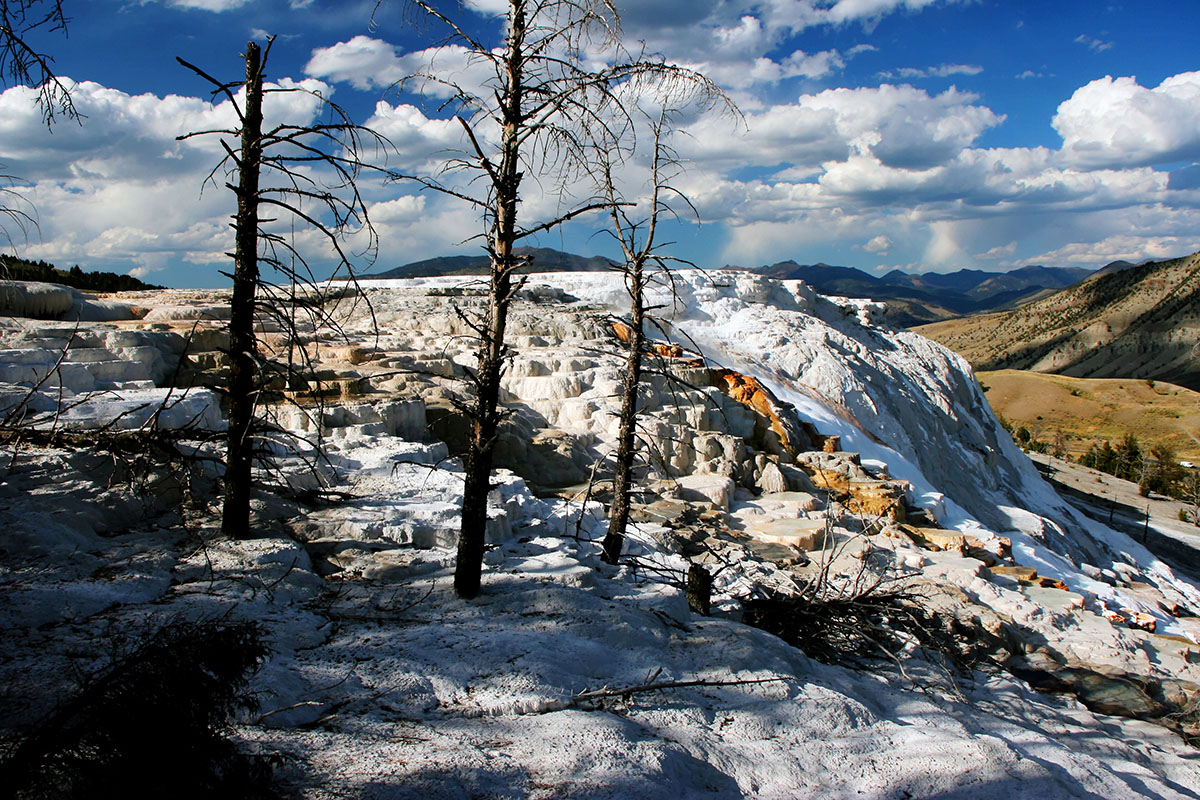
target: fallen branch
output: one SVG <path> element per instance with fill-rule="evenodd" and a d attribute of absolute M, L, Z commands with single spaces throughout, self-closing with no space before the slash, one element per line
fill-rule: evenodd
<path fill-rule="evenodd" d="M 602 706 L 597 702 L 610 698 L 618 698 L 628 699 L 635 695 L 662 690 L 683 688 L 739 686 L 796 681 L 795 677 L 776 677 L 772 678 L 725 680 L 698 679 L 678 681 L 645 682 L 639 685 L 617 688 L 603 687 L 599 689 L 585 691 L 563 700 L 547 701 L 530 710 L 521 713 L 532 714 L 548 713 L 573 708 L 584 710 L 599 710 Z"/>

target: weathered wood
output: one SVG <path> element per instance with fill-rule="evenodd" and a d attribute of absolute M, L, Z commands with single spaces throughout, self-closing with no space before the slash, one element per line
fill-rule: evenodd
<path fill-rule="evenodd" d="M 252 40 L 246 46 L 246 97 L 242 123 L 235 228 L 234 268 L 229 341 L 230 373 L 228 388 L 228 429 L 221 530 L 225 535 L 235 538 L 248 537 L 253 455 L 251 429 L 259 381 L 257 342 L 254 330 L 255 295 L 258 282 L 259 185 L 262 162 L 262 85 L 261 50 Z"/>
<path fill-rule="evenodd" d="M 487 316 L 480 334 L 471 436 L 464 464 L 466 475 L 454 580 L 455 591 L 462 598 L 475 598 L 480 588 L 487 520 L 487 502 L 496 436 L 500 423 L 499 393 L 506 353 L 504 342 L 508 312 L 513 296 L 512 276 L 518 264 L 514 251 L 517 234 L 517 216 L 522 173 L 520 169 L 521 139 L 526 123 L 522 106 L 525 87 L 526 27 L 525 0 L 510 0 L 510 28 L 506 48 L 500 102 L 504 121 L 499 165 L 492 165 L 482 153 L 478 154 L 482 166 L 491 178 L 494 213 L 488 244 L 491 266 Z"/>
<path fill-rule="evenodd" d="M 708 616 L 710 612 L 712 585 L 712 575 L 702 565 L 691 563 L 687 575 L 685 593 L 689 606 L 693 612 Z"/>

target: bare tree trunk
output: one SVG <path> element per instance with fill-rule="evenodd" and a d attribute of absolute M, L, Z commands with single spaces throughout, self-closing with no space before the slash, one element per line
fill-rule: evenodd
<path fill-rule="evenodd" d="M 615 163 L 633 152 L 635 120 L 629 110 L 626 87 L 655 94 L 662 100 L 696 101 L 705 110 L 725 99 L 715 85 L 698 73 L 654 59 L 630 56 L 619 43 L 619 21 L 614 0 L 506 0 L 506 39 L 503 53 L 474 34 L 475 25 L 461 26 L 440 0 L 408 0 L 407 4 L 417 15 L 446 29 L 446 40 L 469 51 L 474 61 L 495 71 L 480 89 L 462 85 L 438 75 L 436 69 L 414 75 L 438 97 L 439 108 L 455 107 L 469 146 L 449 163 L 475 173 L 467 188 L 445 185 L 440 178 L 407 176 L 423 185 L 468 203 L 484 214 L 491 271 L 489 303 L 485 318 L 468 320 L 480 341 L 477 362 L 473 376 L 475 395 L 467 411 L 472 427 L 465 460 L 464 496 L 455 575 L 455 591 L 463 598 L 476 597 L 480 588 L 493 451 L 500 420 L 499 393 L 507 352 L 504 339 L 509 305 L 519 282 L 512 276 L 521 261 L 514 256 L 513 247 L 525 238 L 551 230 L 582 214 L 608 208 L 608 202 L 581 202 L 534 226 L 518 224 L 524 166 L 534 169 L 540 186 L 549 180 L 562 189 L 597 168 L 597 150 Z M 612 47 L 612 63 L 605 65 L 597 53 Z"/>
<path fill-rule="evenodd" d="M 525 22 L 524 0 L 512 0 L 511 23 L 505 58 L 505 83 L 502 101 L 504 120 L 500 163 L 493 176 L 495 212 L 490 240 L 491 276 L 488 315 L 482 330 L 476 377 L 476 398 L 471 436 L 465 461 L 465 485 L 455 573 L 455 590 L 460 597 L 471 598 L 479 593 L 487 520 L 487 501 L 496 435 L 500 423 L 499 393 L 506 352 L 504 340 L 508 311 L 513 294 L 512 275 L 516 265 L 513 249 L 517 236 L 517 210 L 522 174 L 520 170 L 520 133 L 525 121 L 522 110 Z"/>
<path fill-rule="evenodd" d="M 609 526 L 603 541 L 603 559 L 610 564 L 616 564 L 620 557 L 630 512 L 630 497 L 633 481 L 638 391 L 641 379 L 643 349 L 645 337 L 643 327 L 645 318 L 643 272 L 643 266 L 636 258 L 628 278 L 630 284 L 632 327 L 624 376 L 614 480 L 614 495 L 610 513 Z"/>
<path fill-rule="evenodd" d="M 229 348 L 230 361 L 228 429 L 222 531 L 227 536 L 239 538 L 249 535 L 249 508 L 253 443 L 250 435 L 257 392 L 258 354 L 254 331 L 255 293 L 259 274 L 258 265 L 259 187 L 262 153 L 262 81 L 260 48 L 255 42 L 248 42 L 246 52 L 246 96 L 241 138 L 235 231 L 234 269 Z"/>

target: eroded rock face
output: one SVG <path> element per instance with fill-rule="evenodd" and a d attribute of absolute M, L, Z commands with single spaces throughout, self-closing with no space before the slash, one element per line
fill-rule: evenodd
<path fill-rule="evenodd" d="M 61 316 L 71 309 L 74 298 L 72 290 L 68 287 L 49 283 L 0 280 L 0 314 L 40 319 L 53 319 Z"/>
<path fill-rule="evenodd" d="M 595 306 L 563 299 L 548 301 L 514 303 L 508 328 L 515 353 L 502 382 L 502 403 L 513 412 L 502 428 L 495 453 L 497 465 L 513 470 L 542 490 L 560 489 L 607 475 L 603 460 L 615 447 L 624 360 L 623 327 L 606 319 Z M 785 477 L 777 464 L 754 463 L 753 449 L 765 449 L 788 461 L 807 438 L 792 410 L 777 401 L 760 383 L 729 370 L 711 367 L 679 348 L 665 344 L 657 362 L 666 366 L 661 374 L 648 376 L 640 391 L 641 435 L 645 443 L 645 469 L 648 478 L 678 478 L 693 475 L 728 477 L 758 491 L 783 491 L 803 479 Z M 341 322 L 350 344 L 321 348 L 319 366 L 329 380 L 356 381 L 362 403 L 378 396 L 420 396 L 428 408 L 429 436 L 447 441 L 453 454 L 464 451 L 468 421 L 453 407 L 474 357 L 469 331 L 453 309 L 479 310 L 482 300 L 469 295 L 414 289 L 376 290 L 371 299 L 380 334 L 376 339 L 368 318 L 352 316 Z M 372 347 L 352 343 L 358 335 Z"/>

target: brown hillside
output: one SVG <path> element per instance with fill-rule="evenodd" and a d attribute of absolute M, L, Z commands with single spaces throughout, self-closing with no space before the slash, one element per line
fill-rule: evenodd
<path fill-rule="evenodd" d="M 1200 461 L 1200 393 L 1164 382 L 1127 379 L 1083 379 L 1013 370 L 977 373 L 992 408 L 1016 427 L 1025 426 L 1035 437 L 1052 444 L 1060 432 L 1066 449 L 1076 458 L 1093 443 L 1100 445 L 1105 439 L 1116 445 L 1127 433 L 1134 433 L 1145 446 L 1168 445 L 1175 449 L 1179 458 L 1195 462 Z"/>
<path fill-rule="evenodd" d="M 1140 378 L 1168 381 L 1200 391 L 1200 252 L 1187 257 L 1163 262 L 1153 262 L 1098 276 L 1009 312 L 988 314 L 930 324 L 914 329 L 964 355 L 977 370 L 1020 369 L 1082 377 Z"/>

